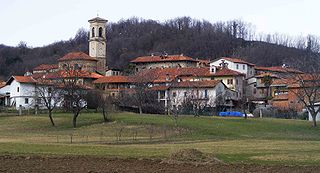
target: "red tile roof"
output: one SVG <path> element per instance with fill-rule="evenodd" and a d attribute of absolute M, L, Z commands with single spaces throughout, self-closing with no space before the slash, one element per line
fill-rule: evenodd
<path fill-rule="evenodd" d="M 62 70 L 55 72 L 46 74 L 44 77 L 45 78 L 50 79 L 67 78 L 72 78 L 76 77 L 81 78 L 88 78 L 97 79 L 103 77 L 102 75 L 93 72 L 83 71 L 69 71 Z"/>
<path fill-rule="evenodd" d="M 162 91 L 166 90 L 170 88 L 170 86 L 165 86 L 161 85 L 163 86 L 154 86 L 151 88 L 149 89 L 157 91 Z"/>
<path fill-rule="evenodd" d="M 278 76 L 272 73 L 266 72 L 267 73 L 263 73 L 255 76 L 257 78 L 264 78 L 265 76 L 269 76 L 273 78 L 280 78 Z"/>
<path fill-rule="evenodd" d="M 186 56 L 180 55 L 166 55 L 168 56 L 162 55 L 164 56 L 149 56 L 139 57 L 131 61 L 133 63 L 138 63 L 155 62 L 170 62 L 175 61 L 173 62 L 180 61 L 192 61 L 196 62 L 198 60 L 195 60 L 192 58 Z"/>
<path fill-rule="evenodd" d="M 241 59 L 237 58 L 223 57 L 219 58 L 222 59 L 223 59 L 236 63 L 246 64 L 251 66 L 255 66 L 255 64 L 247 62 Z"/>
<path fill-rule="evenodd" d="M 196 87 L 201 88 L 213 88 L 222 81 L 211 80 L 207 80 L 205 81 L 187 81 L 177 82 L 175 83 L 170 87 L 175 88 L 198 88 Z"/>
<path fill-rule="evenodd" d="M 30 76 L 12 76 L 17 82 L 24 83 L 36 83 L 36 80 L 34 79 Z"/>
<path fill-rule="evenodd" d="M 273 72 L 288 73 L 304 73 L 296 69 L 287 67 L 278 66 L 268 67 L 263 67 L 257 66 L 256 65 L 255 70 L 260 71 L 268 71 Z"/>
<path fill-rule="evenodd" d="M 214 73 L 210 73 L 210 68 L 206 67 L 200 68 L 193 67 L 190 67 L 186 68 L 174 68 L 154 69 L 150 69 L 144 70 L 135 75 L 134 78 L 139 79 L 149 80 L 151 82 L 157 83 L 170 82 L 176 78 L 179 77 L 209 77 L 230 76 L 243 76 L 244 74 L 225 68 L 219 69 Z"/>
<path fill-rule="evenodd" d="M 47 70 L 54 69 L 58 69 L 58 64 L 42 64 L 38 66 L 33 69 L 34 70 Z"/>
<path fill-rule="evenodd" d="M 106 76 L 102 77 L 94 81 L 94 83 L 98 84 L 103 83 L 128 83 L 132 82 L 132 78 L 128 76 Z"/>
<path fill-rule="evenodd" d="M 97 59 L 93 57 L 91 57 L 85 53 L 81 52 L 73 52 L 66 54 L 66 55 L 59 59 L 57 60 L 60 61 L 76 60 L 84 60 L 93 61 L 97 61 Z"/>

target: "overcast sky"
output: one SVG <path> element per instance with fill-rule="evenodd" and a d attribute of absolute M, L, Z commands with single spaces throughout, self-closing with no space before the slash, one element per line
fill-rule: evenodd
<path fill-rule="evenodd" d="M 0 0 L 0 44 L 15 46 L 21 41 L 27 42 L 27 45 L 35 47 L 45 45 L 62 40 L 66 40 L 74 36 L 79 28 L 88 28 L 88 24 L 87 20 L 96 16 L 98 11 L 100 17 L 107 19 L 112 22 L 116 22 L 123 18 L 126 19 L 134 16 L 154 20 L 163 21 L 183 16 L 189 16 L 196 19 L 204 19 L 211 22 L 224 21 L 235 19 L 240 19 L 254 25 L 257 32 L 272 33 L 281 33 L 296 36 L 311 34 L 320 35 L 320 2 L 317 0 L 220 0 L 119 0 L 18 0 Z"/>

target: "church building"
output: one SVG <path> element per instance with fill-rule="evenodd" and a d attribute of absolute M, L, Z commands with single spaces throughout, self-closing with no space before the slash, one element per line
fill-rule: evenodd
<path fill-rule="evenodd" d="M 42 64 L 34 68 L 33 71 L 34 77 L 41 77 L 44 75 L 53 71 L 56 72 L 66 70 L 79 70 L 91 73 L 97 73 L 104 76 L 106 75 L 107 66 L 106 47 L 106 26 L 107 20 L 97 17 L 89 20 L 88 21 L 90 25 L 89 42 L 89 55 L 83 52 L 71 52 L 58 59 L 58 65 L 50 65 Z"/>

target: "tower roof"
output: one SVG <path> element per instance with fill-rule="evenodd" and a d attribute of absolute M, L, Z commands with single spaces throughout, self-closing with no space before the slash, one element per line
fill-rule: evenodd
<path fill-rule="evenodd" d="M 88 20 L 88 22 L 107 22 L 107 20 L 99 17 L 95 17 L 95 18 Z"/>
<path fill-rule="evenodd" d="M 71 52 L 67 54 L 62 57 L 63 58 L 58 59 L 58 61 L 62 61 L 75 60 L 82 60 L 97 61 L 97 59 L 93 57 L 91 57 L 85 53 L 81 52 Z"/>

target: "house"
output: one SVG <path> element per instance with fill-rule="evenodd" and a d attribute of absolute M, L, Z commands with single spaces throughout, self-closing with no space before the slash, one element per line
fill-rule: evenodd
<path fill-rule="evenodd" d="M 247 85 L 246 90 L 247 96 L 249 100 L 255 103 L 266 104 L 268 100 L 272 97 L 272 94 L 270 89 L 270 85 L 274 83 L 272 82 L 279 78 L 281 78 L 276 75 L 272 73 L 268 72 L 264 73 L 259 74 L 247 79 Z"/>
<path fill-rule="evenodd" d="M 225 66 L 221 67 L 211 66 L 210 69 L 211 80 L 219 80 L 223 82 L 227 87 L 229 89 L 235 92 L 237 100 L 239 100 L 244 96 L 245 78 L 245 74 L 241 73 L 237 71 L 232 70 Z"/>
<path fill-rule="evenodd" d="M 255 67 L 254 69 L 255 64 L 250 63 L 238 58 L 237 58 L 222 57 L 215 60 L 213 60 L 210 64 L 210 68 L 211 66 L 222 67 L 228 67 L 228 69 L 241 73 L 245 74 L 245 77 L 248 78 L 249 78 L 255 75 Z"/>
<path fill-rule="evenodd" d="M 155 55 L 139 57 L 138 57 L 133 60 L 129 62 L 133 63 L 136 67 L 135 68 L 135 72 L 139 72 L 139 71 L 147 69 L 164 68 L 178 68 L 193 67 L 197 67 L 198 63 L 198 61 L 190 57 L 186 56 L 182 55 L 184 54 L 178 55 L 170 55 L 164 54 L 166 55 L 161 55 L 157 56 Z"/>
<path fill-rule="evenodd" d="M 155 86 L 151 88 L 158 92 L 158 99 L 159 103 L 165 107 L 165 108 L 174 110 L 178 108 L 178 110 L 182 108 L 186 102 L 191 102 L 193 106 L 195 106 L 199 109 L 203 109 L 204 107 L 208 107 L 213 108 L 221 104 L 227 105 L 229 101 L 233 98 L 232 91 L 230 92 L 227 88 L 221 81 L 211 80 L 207 80 L 203 81 L 182 81 L 173 83 L 169 86 Z M 232 104 L 227 106 L 233 106 Z"/>
<path fill-rule="evenodd" d="M 10 96 L 9 93 L 10 92 L 9 89 L 10 89 L 9 86 L 6 85 L 6 82 L 2 81 L 0 81 L 0 106 L 4 106 L 9 105 Z"/>
<path fill-rule="evenodd" d="M 6 106 L 12 106 L 19 110 L 19 108 L 28 109 L 33 108 L 36 102 L 35 99 L 35 86 L 36 80 L 34 79 L 30 76 L 13 76 L 9 78 L 10 79 L 6 82 L 6 86 L 4 89 L 7 94 L 9 98 L 8 102 L 6 102 Z"/>
<path fill-rule="evenodd" d="M 133 81 L 131 77 L 127 76 L 105 76 L 98 79 L 93 82 L 95 84 L 96 88 L 103 90 L 107 96 L 116 97 L 118 97 L 121 91 L 126 91 L 124 90 L 130 89 L 130 87 Z"/>
<path fill-rule="evenodd" d="M 303 110 L 305 105 L 301 99 L 304 99 L 308 104 L 309 100 L 307 95 L 316 96 L 317 96 L 319 91 L 318 90 L 314 90 L 311 88 L 320 86 L 319 81 L 319 79 L 313 79 L 311 74 L 301 74 L 296 77 L 292 76 L 289 78 L 283 78 L 275 80 L 271 85 L 272 100 L 271 101 L 272 106 L 283 110 L 294 110 L 298 112 L 304 111 Z M 312 98 L 316 100 L 319 99 L 317 98 L 319 97 Z M 305 98 L 302 98 L 302 95 L 305 95 Z M 305 83 L 303 84 L 305 85 L 301 85 L 301 82 Z M 312 93 L 313 91 L 318 92 L 316 93 Z"/>

